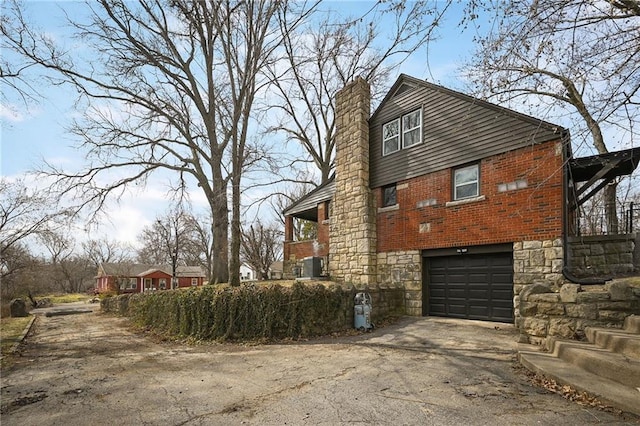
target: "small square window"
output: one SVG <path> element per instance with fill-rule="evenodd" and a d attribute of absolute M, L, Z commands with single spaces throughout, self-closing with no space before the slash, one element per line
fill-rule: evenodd
<path fill-rule="evenodd" d="M 392 184 L 394 185 L 390 185 L 383 188 L 383 207 L 393 206 L 393 205 L 397 204 L 397 191 L 396 184 Z"/>
<path fill-rule="evenodd" d="M 191 281 L 191 285 L 193 286 L 197 286 L 198 284 L 198 279 L 196 278 L 192 278 Z"/>
<path fill-rule="evenodd" d="M 383 125 L 382 134 L 383 132 L 383 155 L 387 155 L 399 150 L 400 146 L 399 142 L 400 138 L 400 118 L 390 122 Z"/>
<path fill-rule="evenodd" d="M 454 192 L 454 200 L 458 200 L 475 197 L 479 196 L 479 168 L 478 163 L 474 165 L 468 166 L 454 170 L 453 174 Z"/>
<path fill-rule="evenodd" d="M 421 116 L 421 110 L 416 110 L 402 117 L 402 123 L 403 139 L 402 144 L 404 149 L 405 148 L 421 143 L 422 134 L 421 129 L 422 129 Z"/>

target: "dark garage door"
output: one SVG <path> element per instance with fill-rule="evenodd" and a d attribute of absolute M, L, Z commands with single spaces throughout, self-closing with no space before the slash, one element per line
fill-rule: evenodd
<path fill-rule="evenodd" d="M 425 257 L 426 283 L 425 295 L 427 299 L 428 315 L 502 322 L 513 322 L 513 264 L 511 251 L 500 253 L 459 255 L 440 257 Z"/>

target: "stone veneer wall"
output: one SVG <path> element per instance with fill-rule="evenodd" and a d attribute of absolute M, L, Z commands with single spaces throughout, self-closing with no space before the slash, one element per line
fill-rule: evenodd
<path fill-rule="evenodd" d="M 331 214 L 329 234 L 329 273 L 332 280 L 359 285 L 374 285 L 376 278 L 376 223 L 375 200 L 369 187 L 369 131 L 370 91 L 368 83 L 363 78 L 357 78 L 340 91 L 336 96 L 336 147 L 335 194 L 330 204 Z"/>
<path fill-rule="evenodd" d="M 407 315 L 418 316 L 422 316 L 422 259 L 420 251 L 416 250 L 405 251 L 387 252 L 378 253 L 377 258 L 378 272 L 377 279 L 381 286 L 404 288 L 404 299 L 405 312 Z"/>
<path fill-rule="evenodd" d="M 623 275 L 632 273 L 636 270 L 640 270 L 640 264 L 634 264 L 634 252 L 636 248 L 636 234 L 624 234 L 622 235 L 608 235 L 573 237 L 568 237 L 568 252 L 571 272 L 576 276 L 582 277 L 595 276 Z"/>
<path fill-rule="evenodd" d="M 623 281 L 612 281 L 604 285 L 594 286 L 582 286 L 578 284 L 564 284 L 558 291 L 554 291 L 549 285 L 541 284 L 534 284 L 526 287 L 520 294 L 518 308 L 521 317 L 518 326 L 520 333 L 520 342 L 547 346 L 550 337 L 583 340 L 585 336 L 585 327 L 598 327 L 621 328 L 625 317 L 633 314 L 640 315 L 640 288 L 634 287 Z"/>
<path fill-rule="evenodd" d="M 514 318 L 516 327 L 518 327 L 521 320 L 521 315 L 519 311 L 520 301 L 520 294 L 526 286 L 536 283 L 543 283 L 551 287 L 559 288 L 565 280 L 562 274 L 563 264 L 563 248 L 562 239 L 558 238 L 553 240 L 535 241 L 526 241 L 514 242 L 513 247 L 513 251 L 514 271 L 513 275 L 514 287 Z"/>

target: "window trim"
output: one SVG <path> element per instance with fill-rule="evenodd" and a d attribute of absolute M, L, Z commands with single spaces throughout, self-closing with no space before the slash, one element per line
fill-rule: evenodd
<path fill-rule="evenodd" d="M 481 195 L 480 188 L 481 175 L 480 168 L 480 163 L 473 163 L 471 164 L 467 164 L 463 166 L 457 167 L 452 169 L 452 201 L 458 201 L 476 198 Z M 469 169 L 474 167 L 477 171 L 477 177 L 475 181 L 469 181 L 458 185 L 456 179 L 456 172 L 466 169 Z M 457 189 L 462 186 L 472 184 L 470 183 L 475 183 L 476 187 L 476 191 L 475 194 L 463 197 L 457 197 Z"/>
<path fill-rule="evenodd" d="M 197 286 L 198 284 L 198 278 L 191 278 L 191 286 Z"/>
<path fill-rule="evenodd" d="M 401 136 L 402 138 L 401 120 L 400 116 L 382 125 L 382 155 L 385 156 L 392 154 L 399 151 L 402 146 Z M 385 131 L 385 127 L 393 123 L 397 123 L 397 132 L 395 136 L 388 138 L 384 138 Z M 391 140 L 397 138 L 397 147 L 394 151 L 386 152 L 386 143 Z"/>

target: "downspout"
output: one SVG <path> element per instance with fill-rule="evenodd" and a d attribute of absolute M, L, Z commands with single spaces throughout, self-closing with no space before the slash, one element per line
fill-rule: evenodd
<path fill-rule="evenodd" d="M 569 232 L 568 218 L 570 201 L 569 196 L 569 177 L 571 173 L 569 160 L 573 155 L 566 155 L 569 149 L 564 147 L 564 143 L 568 148 L 570 141 L 569 132 L 565 130 L 562 134 L 563 154 L 565 158 L 564 165 L 565 169 L 563 175 L 563 193 L 564 205 L 562 208 L 562 229 L 563 251 L 563 263 L 562 274 L 567 280 L 576 284 L 589 285 L 603 284 L 611 278 L 588 277 L 578 278 L 572 273 L 571 262 L 571 258 L 569 255 L 568 230 Z"/>

